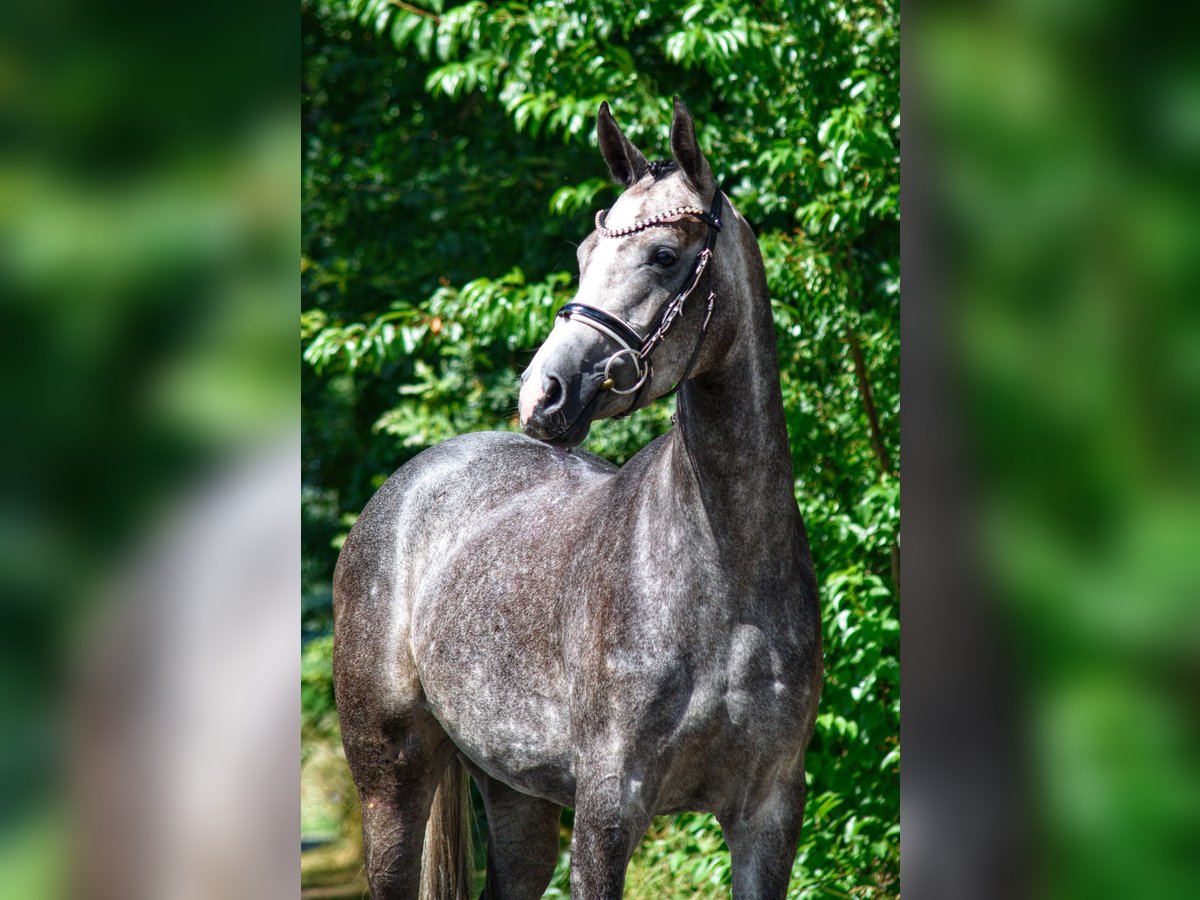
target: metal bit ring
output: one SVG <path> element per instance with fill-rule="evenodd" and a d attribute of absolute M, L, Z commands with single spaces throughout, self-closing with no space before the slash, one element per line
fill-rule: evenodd
<path fill-rule="evenodd" d="M 639 351 L 629 348 L 624 348 L 611 355 L 606 364 L 603 375 L 602 388 L 609 390 L 618 395 L 627 395 L 632 394 L 641 389 L 649 374 L 649 366 L 644 363 Z M 635 385 L 628 389 L 619 389 L 616 385 L 610 371 L 615 362 L 626 353 L 632 357 L 635 369 L 639 376 Z M 603 388 L 604 384 L 609 384 L 609 388 Z"/>

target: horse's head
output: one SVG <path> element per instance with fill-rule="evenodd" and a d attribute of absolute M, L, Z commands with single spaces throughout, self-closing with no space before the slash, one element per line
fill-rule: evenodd
<path fill-rule="evenodd" d="M 709 165 L 697 142 L 692 116 L 676 98 L 671 133 L 672 160 L 652 163 L 622 134 L 605 102 L 599 109 L 597 128 L 600 149 L 614 177 L 628 188 L 610 210 L 597 216 L 597 227 L 578 248 L 580 276 L 576 299 L 558 314 L 556 325 L 523 375 L 519 407 L 521 425 L 529 435 L 559 446 L 575 446 L 585 438 L 594 420 L 629 413 L 668 393 L 682 379 L 704 370 L 713 354 L 708 329 L 712 312 L 713 267 L 707 265 L 722 219 L 732 220 L 734 215 L 719 193 Z"/>

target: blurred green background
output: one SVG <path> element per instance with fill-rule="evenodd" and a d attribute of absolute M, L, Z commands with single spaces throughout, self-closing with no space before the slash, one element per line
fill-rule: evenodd
<path fill-rule="evenodd" d="M 907 22 L 905 116 L 917 140 L 905 148 L 905 171 L 922 183 L 905 203 L 906 223 L 922 200 L 928 213 L 905 246 L 905 266 L 921 258 L 935 275 L 905 321 L 905 339 L 932 330 L 945 373 L 946 415 L 964 476 L 958 500 L 905 492 L 907 516 L 925 503 L 944 511 L 962 504 L 954 526 L 968 536 L 977 592 L 947 596 L 943 609 L 983 607 L 1005 670 L 1002 694 L 1013 708 L 1009 736 L 1021 750 L 1021 808 L 1016 822 L 1036 895 L 1072 899 L 1194 896 L 1200 884 L 1200 249 L 1200 75 L 1194 10 L 1176 18 L 1126 3 L 1001 3 L 970 6 L 935 4 Z M 910 659 L 953 657 L 905 615 L 906 692 Z M 959 846 L 922 840 L 920 795 L 914 796 L 912 840 L 923 865 L 940 866 Z M 905 381 L 906 412 L 915 415 L 924 391 Z M 906 459 L 912 464 L 924 435 L 905 431 Z"/>
<path fill-rule="evenodd" d="M 756 228 L 766 261 L 776 322 L 798 500 L 808 524 L 824 608 L 827 682 L 809 761 L 808 818 L 789 896 L 898 896 L 898 786 L 899 74 L 897 13 L 889 3 L 744 2 L 623 4 L 614 2 L 466 3 L 310 0 L 302 3 L 304 144 L 302 268 L 304 599 L 302 794 L 307 835 L 333 841 L 304 855 L 304 879 L 309 888 L 356 882 L 356 812 L 341 757 L 330 683 L 330 579 L 339 543 L 372 493 L 395 468 L 427 446 L 471 429 L 515 429 L 517 378 L 573 290 L 575 245 L 590 231 L 593 214 L 618 196 L 594 143 L 595 110 L 607 98 L 624 130 L 652 159 L 666 154 L 671 94 L 680 94 L 696 116 L 700 140 L 732 201 Z M 657 820 L 629 870 L 627 897 L 728 896 L 731 871 L 719 828 L 709 815 Z M 604 422 L 593 429 L 587 448 L 620 463 L 669 426 L 673 402 L 663 402 L 626 422 Z M 564 820 L 563 857 L 548 896 L 567 893 L 569 812 Z"/>
<path fill-rule="evenodd" d="M 149 567 L 152 545 L 234 460 L 278 442 L 295 424 L 299 380 L 294 349 L 299 128 L 295 108 L 296 25 L 294 7 L 286 8 L 281 31 L 278 5 L 213 3 L 184 8 L 134 2 L 108 3 L 6 3 L 0 17 L 0 422 L 0 873 L 0 895 L 20 899 L 60 895 L 77 876 L 73 851 L 97 836 L 69 822 L 81 799 L 62 771 L 73 757 L 80 777 L 101 778 L 88 736 L 64 710 L 86 656 L 99 657 L 100 632 L 119 633 L 132 667 L 145 662 L 151 675 L 141 682 L 165 693 L 173 661 L 151 658 L 162 625 L 180 620 L 178 582 L 155 598 L 153 620 L 120 621 L 131 597 L 115 587 L 138 565 Z M 147 692 L 114 692 L 109 728 L 120 732 Z M 209 646 L 213 689 L 220 689 L 228 641 Z M 127 872 L 147 863 L 145 849 L 110 861 Z M 149 755 L 133 780 L 149 786 L 157 765 Z M 124 802 L 170 805 L 154 790 Z M 294 616 L 277 631 L 295 641 Z"/>

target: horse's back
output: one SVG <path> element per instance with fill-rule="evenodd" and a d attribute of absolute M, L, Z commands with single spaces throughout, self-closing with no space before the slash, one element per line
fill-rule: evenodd
<path fill-rule="evenodd" d="M 381 486 L 364 508 L 343 547 L 335 570 L 334 587 L 335 614 L 375 593 L 361 578 L 367 571 L 389 570 L 399 559 L 411 557 L 442 537 L 452 540 L 463 520 L 475 518 L 540 484 L 571 482 L 615 472 L 615 467 L 598 457 L 577 451 L 563 452 L 516 433 L 476 432 L 453 438 L 426 450 L 401 467 Z M 452 525 L 451 534 L 440 535 L 438 525 Z"/>

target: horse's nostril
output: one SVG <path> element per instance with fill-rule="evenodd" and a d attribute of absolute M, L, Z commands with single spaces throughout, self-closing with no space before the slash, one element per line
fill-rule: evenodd
<path fill-rule="evenodd" d="M 547 375 L 544 385 L 544 398 L 543 405 L 545 409 L 550 409 L 558 405 L 562 400 L 564 391 L 561 381 L 557 376 L 551 375 Z"/>

